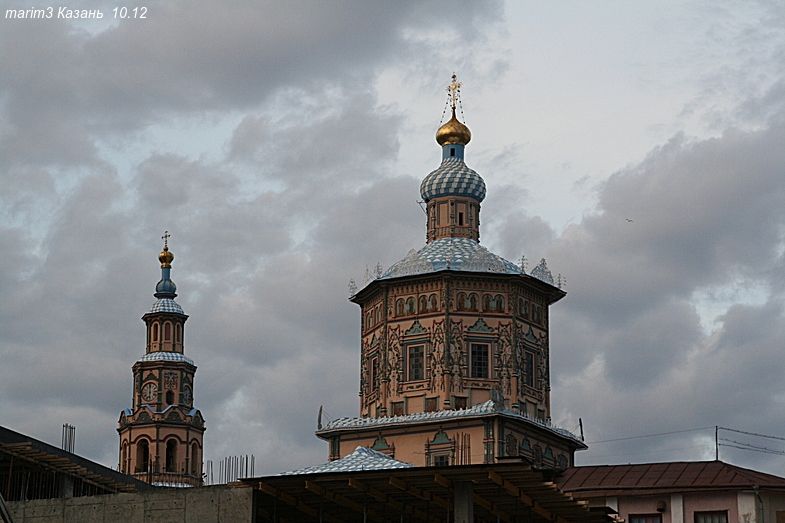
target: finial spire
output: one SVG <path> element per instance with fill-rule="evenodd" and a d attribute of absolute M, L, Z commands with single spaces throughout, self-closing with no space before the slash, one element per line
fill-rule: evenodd
<path fill-rule="evenodd" d="M 158 257 L 161 264 L 161 269 L 167 269 L 171 267 L 171 262 L 173 261 L 174 257 L 173 253 L 170 252 L 168 248 L 168 240 L 170 236 L 167 230 L 161 238 L 164 240 L 164 245 L 163 250 Z"/>
<path fill-rule="evenodd" d="M 453 73 L 450 84 L 446 89 L 448 96 L 447 105 L 451 107 L 452 111 L 450 120 L 444 124 L 437 130 L 436 137 L 437 142 L 442 146 L 449 145 L 458 145 L 465 146 L 471 140 L 471 133 L 467 126 L 457 119 L 456 112 L 456 108 L 461 105 L 460 94 L 460 90 L 462 83 L 457 81 L 457 75 Z M 459 151 L 454 148 L 450 152 L 450 157 L 455 157 L 462 158 L 462 149 Z M 463 118 L 463 111 L 461 107 L 461 113 Z"/>
<path fill-rule="evenodd" d="M 458 102 L 460 98 L 460 90 L 462 83 L 457 81 L 457 77 L 454 72 L 451 79 L 451 83 L 446 89 L 449 98 L 448 102 L 453 111 L 454 116 Z"/>

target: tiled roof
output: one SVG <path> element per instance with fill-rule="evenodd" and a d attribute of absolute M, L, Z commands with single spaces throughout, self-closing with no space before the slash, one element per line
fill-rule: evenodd
<path fill-rule="evenodd" d="M 289 475 L 312 474 L 328 472 L 351 472 L 365 470 L 380 470 L 410 468 L 414 465 L 404 462 L 398 461 L 382 453 L 359 445 L 352 453 L 340 459 L 324 464 L 293 471 L 285 472 L 279 475 Z"/>
<path fill-rule="evenodd" d="M 177 352 L 161 351 L 159 352 L 153 352 L 146 354 L 139 360 L 140 362 L 147 361 L 159 361 L 184 362 L 194 366 L 194 361 Z"/>
<path fill-rule="evenodd" d="M 453 195 L 458 196 L 469 196 L 479 201 L 483 200 L 486 194 L 485 182 L 479 174 L 465 165 L 463 159 L 455 157 L 448 157 L 443 160 L 440 166 L 423 179 L 420 190 L 422 198 L 427 201 L 437 197 Z"/>
<path fill-rule="evenodd" d="M 427 244 L 418 251 L 411 250 L 405 258 L 392 266 L 382 275 L 381 279 L 427 273 L 445 270 L 515 274 L 522 274 L 521 269 L 515 264 L 504 259 L 481 246 L 477 241 L 467 238 L 439 238 Z"/>
<path fill-rule="evenodd" d="M 361 418 L 340 418 L 327 423 L 317 432 L 320 433 L 338 429 L 360 429 L 370 427 L 378 427 L 394 425 L 415 424 L 425 421 L 436 420 L 445 420 L 493 414 L 501 414 L 505 416 L 527 421 L 552 431 L 564 437 L 570 438 L 583 444 L 580 439 L 568 431 L 526 416 L 509 411 L 497 409 L 492 399 L 484 403 L 476 405 L 468 409 L 452 410 L 442 410 L 431 412 L 421 412 L 400 416 L 373 418 L 369 417 Z"/>
<path fill-rule="evenodd" d="M 575 467 L 567 469 L 557 483 L 562 490 L 586 497 L 593 495 L 602 496 L 616 496 L 630 494 L 630 492 L 654 494 L 677 490 L 722 489 L 750 488 L 755 485 L 765 488 L 785 489 L 785 478 L 771 475 L 735 466 L 719 461 L 701 461 L 699 462 L 674 462 L 627 465 L 610 465 Z"/>
<path fill-rule="evenodd" d="M 164 312 L 173 313 L 184 314 L 183 309 L 171 298 L 159 298 L 152 307 L 148 313 L 153 313 Z"/>

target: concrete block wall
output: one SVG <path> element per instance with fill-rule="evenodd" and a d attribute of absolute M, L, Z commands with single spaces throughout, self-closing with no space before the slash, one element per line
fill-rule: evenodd
<path fill-rule="evenodd" d="M 245 523 L 253 523 L 253 490 L 249 488 L 234 488 L 223 485 L 199 488 L 170 489 L 141 493 L 104 495 L 100 496 L 7 502 L 8 508 L 14 523 Z"/>

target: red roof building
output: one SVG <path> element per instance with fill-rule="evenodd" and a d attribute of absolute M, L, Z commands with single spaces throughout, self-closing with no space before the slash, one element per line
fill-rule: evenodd
<path fill-rule="evenodd" d="M 629 523 L 785 523 L 785 478 L 746 469 L 719 461 L 675 462 L 626 465 L 605 465 L 567 468 L 557 480 L 558 487 L 578 499 L 588 500 L 591 506 L 607 506 L 617 511 L 620 517 Z"/>

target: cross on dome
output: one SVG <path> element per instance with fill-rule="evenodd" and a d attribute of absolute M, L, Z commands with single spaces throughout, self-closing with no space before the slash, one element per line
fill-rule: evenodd
<path fill-rule="evenodd" d="M 457 81 L 457 77 L 455 73 L 453 73 L 451 83 L 446 89 L 449 99 L 450 106 L 455 110 L 460 96 L 460 90 L 462 83 Z"/>

